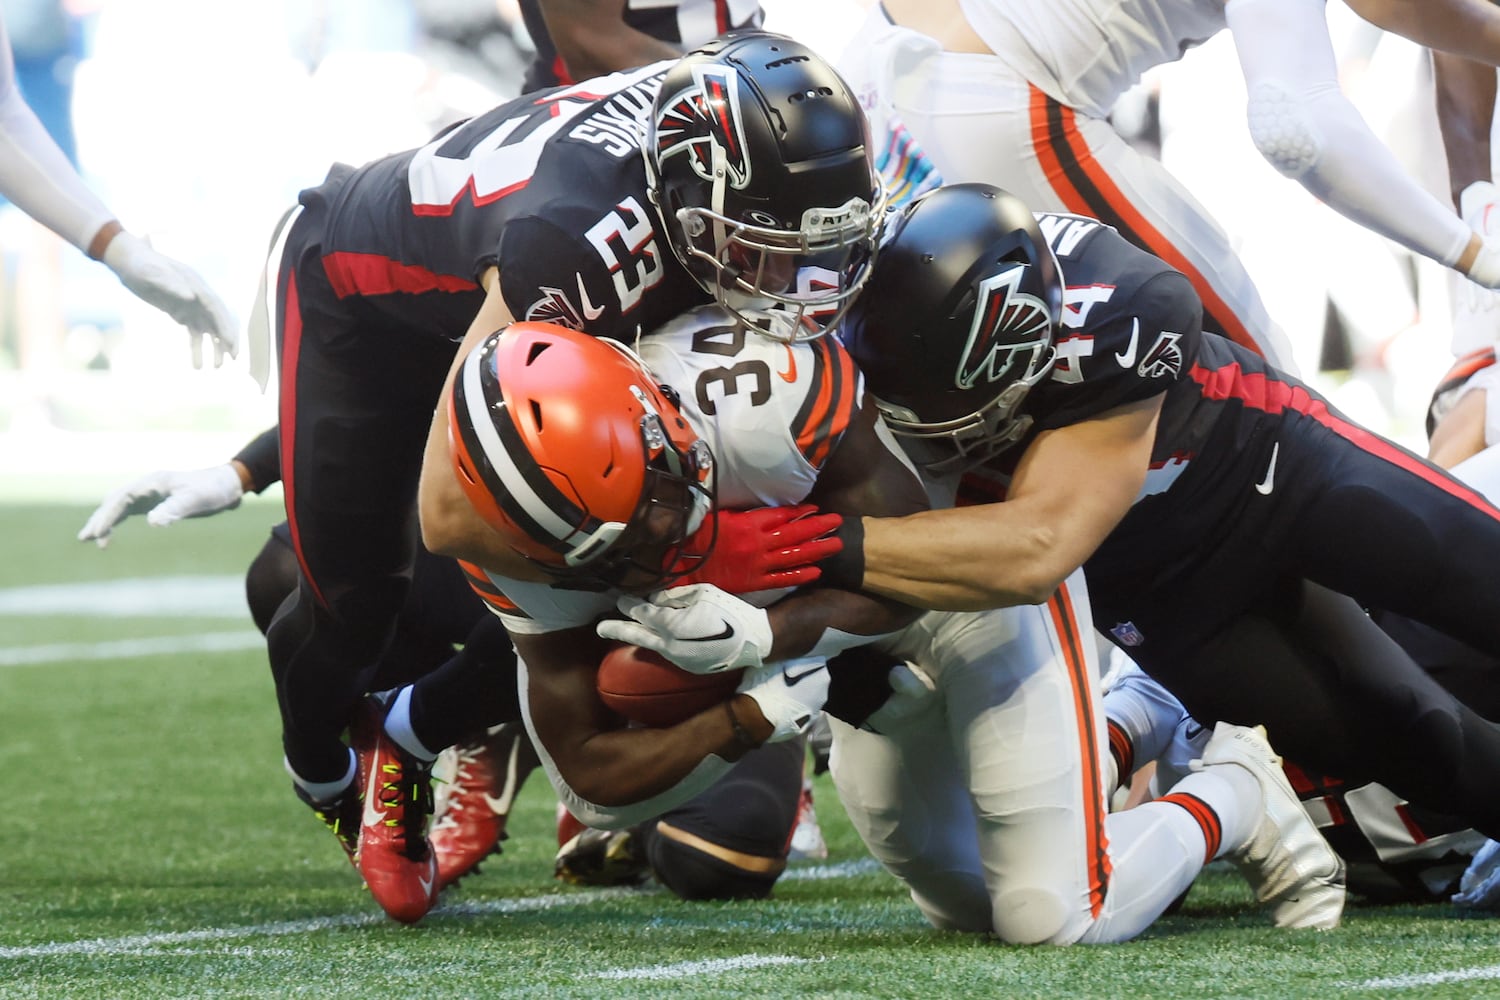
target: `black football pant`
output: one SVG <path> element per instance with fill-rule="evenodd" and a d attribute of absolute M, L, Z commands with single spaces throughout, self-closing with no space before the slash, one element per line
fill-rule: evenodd
<path fill-rule="evenodd" d="M 321 265 L 316 237 L 322 214 L 314 203 L 292 224 L 277 291 L 277 324 L 281 362 L 280 407 L 281 460 L 289 535 L 301 572 L 296 595 L 279 609 L 268 629 L 268 648 L 281 711 L 284 753 L 298 775 L 309 782 L 335 782 L 347 772 L 348 752 L 340 737 L 361 694 L 374 688 L 376 669 L 386 653 L 410 588 L 420 542 L 416 508 L 416 491 L 428 427 L 456 347 L 450 342 L 412 335 L 357 315 L 359 302 L 343 303 L 333 294 Z"/>
<path fill-rule="evenodd" d="M 1116 581 L 1090 581 L 1097 622 L 1106 633 L 1120 620 L 1132 620 L 1146 640 L 1128 651 L 1202 722 L 1264 723 L 1277 750 L 1302 765 L 1352 781 L 1376 780 L 1409 800 L 1434 811 L 1460 816 L 1491 837 L 1500 835 L 1500 732 L 1483 717 L 1500 714 L 1500 515 L 1472 490 L 1415 456 L 1334 416 L 1288 416 L 1272 441 L 1263 441 L 1241 489 L 1247 499 L 1215 545 L 1205 545 L 1189 571 L 1146 595 L 1124 593 Z M 1474 704 L 1464 704 L 1369 619 L 1367 607 L 1400 614 L 1469 643 L 1490 660 L 1489 668 L 1468 672 L 1455 687 L 1472 695 Z M 1252 493 L 1274 445 L 1278 456 L 1271 493 Z"/>

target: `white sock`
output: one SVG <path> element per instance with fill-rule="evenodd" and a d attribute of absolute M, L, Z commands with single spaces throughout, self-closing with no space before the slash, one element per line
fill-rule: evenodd
<path fill-rule="evenodd" d="M 423 762 L 430 762 L 436 759 L 438 752 L 429 750 L 416 735 L 413 729 L 410 714 L 410 702 L 413 688 L 410 684 L 399 689 L 389 707 L 384 724 L 386 734 L 395 742 L 414 757 Z"/>
<path fill-rule="evenodd" d="M 357 763 L 353 750 L 348 750 L 349 761 L 345 776 L 333 782 L 311 782 L 304 779 L 294 771 L 289 761 L 284 757 L 284 767 L 296 785 L 302 789 L 315 803 L 327 803 L 337 798 L 352 785 L 357 769 Z"/>

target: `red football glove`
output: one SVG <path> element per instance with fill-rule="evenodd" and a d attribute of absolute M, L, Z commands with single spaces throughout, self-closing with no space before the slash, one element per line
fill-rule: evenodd
<path fill-rule="evenodd" d="M 833 535 L 843 520 L 838 514 L 819 514 L 815 505 L 766 507 L 743 511 L 717 511 L 717 537 L 714 541 L 715 523 L 707 522 L 689 542 L 687 552 L 701 552 L 712 542 L 713 549 L 697 569 L 673 582 L 673 586 L 707 582 L 734 594 L 805 585 L 818 579 L 822 571 L 814 564 L 840 552 L 844 543 Z"/>

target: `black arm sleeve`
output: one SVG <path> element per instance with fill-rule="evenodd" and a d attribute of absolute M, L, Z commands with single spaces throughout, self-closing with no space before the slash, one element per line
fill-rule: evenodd
<path fill-rule="evenodd" d="M 258 493 L 281 479 L 279 443 L 279 430 L 277 426 L 273 426 L 260 434 L 240 450 L 232 459 L 244 465 L 249 472 L 251 480 L 250 491 Z"/>

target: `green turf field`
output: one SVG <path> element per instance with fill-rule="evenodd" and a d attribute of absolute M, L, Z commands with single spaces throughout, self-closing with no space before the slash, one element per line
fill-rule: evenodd
<path fill-rule="evenodd" d="M 798 863 L 768 903 L 684 904 L 657 890 L 580 891 L 552 881 L 552 798 L 538 774 L 523 794 L 506 848 L 415 929 L 386 922 L 329 836 L 292 795 L 281 769 L 271 683 L 247 615 L 235 606 L 235 579 L 278 514 L 276 506 L 262 502 L 221 517 L 156 530 L 132 521 L 105 552 L 72 541 L 89 508 L 0 506 L 0 743 L 8 776 L 0 835 L 0 997 L 718 997 L 1182 997 L 1500 997 L 1500 922 L 1458 916 L 1445 906 L 1382 909 L 1352 906 L 1340 931 L 1276 932 L 1232 872 L 1212 870 L 1195 888 L 1183 910 L 1131 944 L 1092 948 L 1022 949 L 931 931 L 892 880 L 867 862 L 824 778 L 817 787 L 819 810 L 833 855 L 823 864 Z M 56 586 L 140 581 L 78 591 Z"/>

